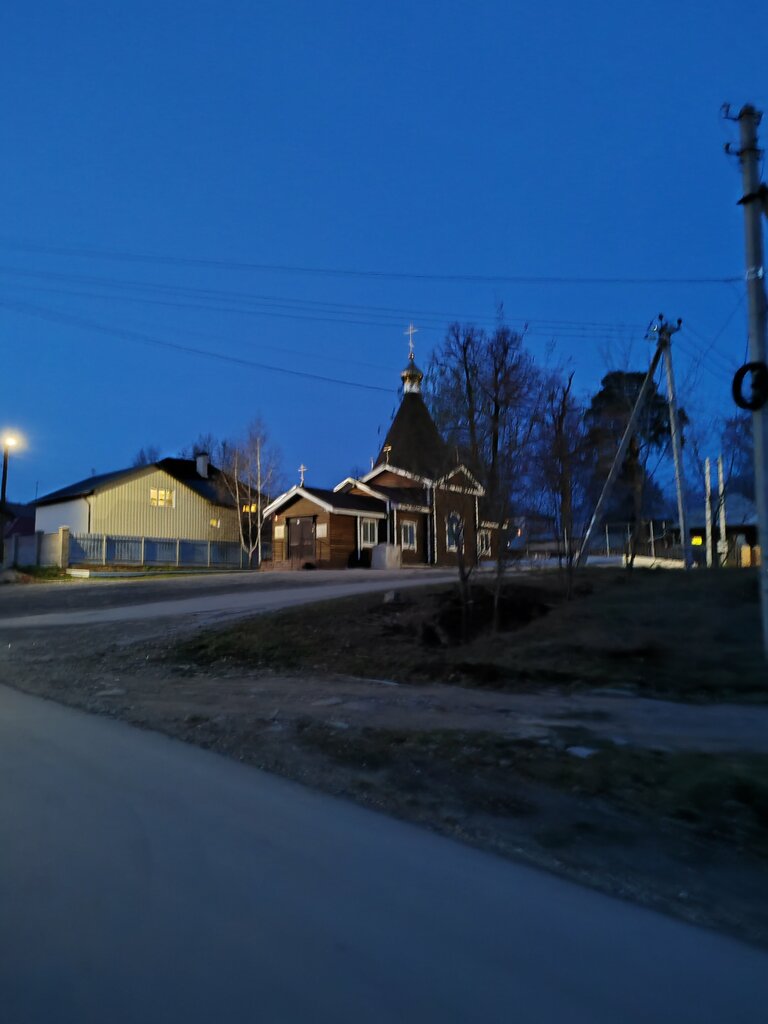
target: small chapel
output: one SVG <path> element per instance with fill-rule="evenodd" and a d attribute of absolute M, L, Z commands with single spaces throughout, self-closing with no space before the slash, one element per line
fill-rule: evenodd
<path fill-rule="evenodd" d="M 497 557 L 498 524 L 482 520 L 483 486 L 452 455 L 433 421 L 422 394 L 423 373 L 415 363 L 412 338 L 408 362 L 401 373 L 403 396 L 372 470 L 359 479 L 347 477 L 331 489 L 310 487 L 302 481 L 275 499 L 265 510 L 265 517 L 271 522 L 274 568 L 337 568 L 363 566 L 385 568 L 423 566 L 455 566 L 461 552 L 466 565 Z"/>

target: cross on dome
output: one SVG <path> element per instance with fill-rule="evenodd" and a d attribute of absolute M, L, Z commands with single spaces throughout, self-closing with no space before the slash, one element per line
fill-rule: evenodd
<path fill-rule="evenodd" d="M 409 336 L 409 360 L 414 362 L 414 348 L 413 335 L 418 332 L 418 328 L 415 327 L 412 322 L 403 334 Z"/>
<path fill-rule="evenodd" d="M 409 359 L 405 368 L 401 373 L 401 378 L 403 382 L 403 394 L 421 393 L 421 384 L 424 375 L 415 362 L 413 335 L 419 330 L 411 323 L 408 328 L 404 333 L 409 339 Z"/>

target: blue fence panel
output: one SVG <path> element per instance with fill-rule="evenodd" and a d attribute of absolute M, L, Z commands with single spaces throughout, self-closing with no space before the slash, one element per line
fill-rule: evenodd
<path fill-rule="evenodd" d="M 107 536 L 107 562 L 111 564 L 126 565 L 131 564 L 142 565 L 142 539 L 137 537 Z"/>
<path fill-rule="evenodd" d="M 177 541 L 174 539 L 152 538 L 146 538 L 144 552 L 144 564 L 149 565 L 175 565 L 177 556 Z"/>
<path fill-rule="evenodd" d="M 101 534 L 70 534 L 69 561 L 71 565 L 85 564 L 96 565 L 106 564 L 113 565 L 204 567 L 209 566 L 239 568 L 245 567 L 247 561 L 239 542 L 227 541 L 185 540 L 117 536 L 107 535 L 105 556 L 105 537 Z M 263 559 L 271 558 L 271 543 L 265 542 L 263 546 Z"/>
<path fill-rule="evenodd" d="M 203 541 L 180 540 L 179 544 L 180 558 L 180 564 L 187 566 L 206 566 L 208 563 L 208 541 Z"/>
<path fill-rule="evenodd" d="M 69 560 L 71 564 L 86 563 L 102 564 L 103 558 L 103 536 L 95 534 L 70 534 Z"/>

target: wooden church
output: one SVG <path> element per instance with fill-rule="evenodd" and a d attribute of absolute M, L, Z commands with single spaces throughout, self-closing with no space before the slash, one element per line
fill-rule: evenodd
<path fill-rule="evenodd" d="M 420 391 L 424 373 L 415 365 L 413 349 L 402 375 L 402 400 L 372 470 L 359 479 L 348 477 L 331 490 L 306 486 L 303 482 L 280 495 L 264 512 L 272 526 L 274 568 L 341 568 L 351 566 L 456 566 L 461 545 L 467 565 L 497 556 L 498 524 L 481 521 L 482 486 L 463 465 L 455 463 L 430 414 Z"/>

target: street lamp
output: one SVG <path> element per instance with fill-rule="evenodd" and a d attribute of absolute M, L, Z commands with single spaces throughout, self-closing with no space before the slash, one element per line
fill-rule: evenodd
<path fill-rule="evenodd" d="M 2 481 L 0 488 L 0 509 L 4 514 L 5 510 L 8 468 L 9 450 L 18 445 L 18 440 L 14 435 L 7 434 L 2 438 L 3 454 Z M 4 543 L 5 525 L 4 516 L 0 520 L 0 569 L 2 569 L 4 558 Z"/>
<path fill-rule="evenodd" d="M 3 452 L 2 484 L 0 491 L 0 504 L 5 505 L 6 500 L 7 480 L 8 470 L 9 450 L 18 445 L 18 439 L 12 435 L 5 435 L 2 440 Z"/>

